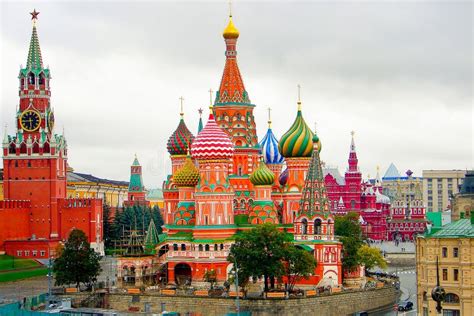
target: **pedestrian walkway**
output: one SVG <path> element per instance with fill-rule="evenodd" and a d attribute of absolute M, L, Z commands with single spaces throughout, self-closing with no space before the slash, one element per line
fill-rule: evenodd
<path fill-rule="evenodd" d="M 415 253 L 415 243 L 413 242 L 399 242 L 397 246 L 394 241 L 387 241 L 386 242 L 380 243 L 371 243 L 370 246 L 378 248 L 382 251 L 386 253 Z"/>

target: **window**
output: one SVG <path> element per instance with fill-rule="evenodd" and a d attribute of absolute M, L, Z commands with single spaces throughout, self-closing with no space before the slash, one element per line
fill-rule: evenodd
<path fill-rule="evenodd" d="M 446 303 L 459 304 L 460 300 L 459 301 L 459 296 L 453 293 L 447 293 L 445 297 L 445 301 Z"/>
<path fill-rule="evenodd" d="M 453 179 L 451 178 L 449 178 L 447 179 L 448 183 L 452 183 Z"/>
<path fill-rule="evenodd" d="M 448 279 L 448 269 L 442 269 L 442 277 L 443 281 L 447 281 Z"/>
<path fill-rule="evenodd" d="M 21 250 L 17 250 L 17 256 L 20 257 L 22 256 L 22 251 Z"/>
<path fill-rule="evenodd" d="M 438 191 L 442 191 L 442 184 L 438 184 L 437 189 L 438 187 Z"/>
<path fill-rule="evenodd" d="M 355 202 L 356 204 L 355 200 L 351 200 L 351 209 L 354 210 L 355 210 Z"/>
<path fill-rule="evenodd" d="M 453 272 L 453 277 L 454 281 L 458 281 L 459 279 L 459 271 L 458 269 L 454 269 Z"/>
<path fill-rule="evenodd" d="M 455 247 L 453 249 L 453 257 L 456 258 L 458 257 L 459 253 L 458 254 L 458 249 L 459 248 Z"/>
<path fill-rule="evenodd" d="M 320 219 L 316 219 L 314 222 L 314 234 L 319 235 L 322 233 L 321 226 L 322 223 Z"/>
<path fill-rule="evenodd" d="M 448 248 L 444 247 L 442 249 L 442 257 L 445 258 L 447 257 L 447 249 Z"/>
<path fill-rule="evenodd" d="M 432 196 L 428 196 L 428 200 L 431 201 L 433 200 L 433 197 Z"/>
<path fill-rule="evenodd" d="M 198 247 L 199 251 L 203 251 L 203 246 L 201 243 Z"/>
<path fill-rule="evenodd" d="M 432 190 L 428 190 L 428 194 L 431 195 L 432 195 Z"/>
<path fill-rule="evenodd" d="M 30 251 L 29 250 L 25 250 L 25 256 L 29 256 L 30 255 Z"/>
<path fill-rule="evenodd" d="M 301 234 L 306 235 L 307 233 L 307 228 L 308 224 L 307 219 L 303 219 L 301 225 Z"/>
<path fill-rule="evenodd" d="M 186 249 L 186 245 L 185 244 L 181 244 L 181 251 L 185 251 Z"/>
<path fill-rule="evenodd" d="M 174 251 L 178 251 L 178 244 L 173 244 L 173 249 Z"/>
<path fill-rule="evenodd" d="M 461 315 L 460 310 L 444 309 L 443 310 L 443 316 L 459 316 Z"/>
<path fill-rule="evenodd" d="M 432 179 L 430 178 L 426 180 L 428 180 L 428 183 L 432 183 Z"/>
<path fill-rule="evenodd" d="M 40 251 L 40 256 L 43 257 L 45 256 L 45 251 L 43 250 Z"/>
<path fill-rule="evenodd" d="M 36 257 L 38 252 L 36 251 L 38 250 L 33 250 L 32 253 L 32 255 Z"/>
<path fill-rule="evenodd" d="M 207 243 L 205 246 L 205 251 L 209 251 L 210 249 L 209 245 Z"/>

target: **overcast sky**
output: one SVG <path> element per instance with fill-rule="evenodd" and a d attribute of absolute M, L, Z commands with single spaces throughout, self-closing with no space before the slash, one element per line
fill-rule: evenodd
<path fill-rule="evenodd" d="M 290 127 L 296 114 L 297 83 L 302 85 L 303 117 L 312 128 L 315 121 L 323 144 L 322 159 L 344 172 L 347 164 L 351 130 L 355 130 L 359 163 L 364 176 L 375 175 L 376 166 L 380 165 L 383 174 L 392 161 L 403 172 L 410 168 L 419 177 L 423 169 L 473 169 L 473 4 L 469 2 L 443 1 L 353 2 L 234 1 L 233 12 L 235 25 L 240 31 L 237 49 L 239 66 L 252 103 L 256 104 L 255 113 L 259 138 L 267 131 L 267 108 L 272 107 L 273 132 L 279 137 Z M 184 96 L 185 119 L 189 128 L 196 134 L 199 107 L 204 108 L 206 122 L 210 88 L 218 90 L 225 60 L 222 32 L 227 23 L 228 3 L 224 0 L 213 2 L 92 2 L 0 2 L 1 63 L 0 80 L 1 125 L 8 124 L 8 133 L 14 133 L 14 111 L 19 101 L 17 77 L 20 63 L 25 65 L 31 33 L 30 13 L 35 7 L 40 13 L 37 26 L 44 64 L 49 65 L 52 73 L 52 99 L 58 132 L 64 127 L 69 146 L 69 163 L 76 171 L 117 180 L 127 180 L 135 152 L 143 166 L 145 186 L 158 188 L 171 167 L 165 144 L 179 122 L 179 97 Z"/>

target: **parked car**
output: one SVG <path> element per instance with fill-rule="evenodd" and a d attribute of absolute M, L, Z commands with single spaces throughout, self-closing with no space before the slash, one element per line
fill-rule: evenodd
<path fill-rule="evenodd" d="M 413 309 L 413 303 L 410 301 L 406 301 L 398 304 L 398 311 L 409 311 Z"/>

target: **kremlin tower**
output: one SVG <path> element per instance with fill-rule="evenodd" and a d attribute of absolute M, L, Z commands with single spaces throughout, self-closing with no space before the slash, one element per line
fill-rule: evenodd
<path fill-rule="evenodd" d="M 136 155 L 131 167 L 131 172 L 128 193 L 128 199 L 124 203 L 125 206 L 141 205 L 142 206 L 149 206 L 149 202 L 146 199 L 146 192 L 145 188 L 143 184 L 142 173 L 142 167 L 139 162 Z"/>
<path fill-rule="evenodd" d="M 35 9 L 32 13 L 33 26 L 26 67 L 19 70 L 19 105 L 15 119 L 15 134 L 11 136 L 5 133 L 3 141 L 4 191 L 4 201 L 0 201 L 0 217 L 9 220 L 0 221 L 0 252 L 21 257 L 47 258 L 59 242 L 66 239 L 73 228 L 81 229 L 88 236 L 91 246 L 103 253 L 102 230 L 102 199 L 66 199 L 67 160 L 68 148 L 64 135 L 54 133 L 55 121 L 51 104 L 51 91 L 50 87 L 51 73 L 49 69 L 44 67 L 37 31 L 36 23 L 39 13 Z"/>

